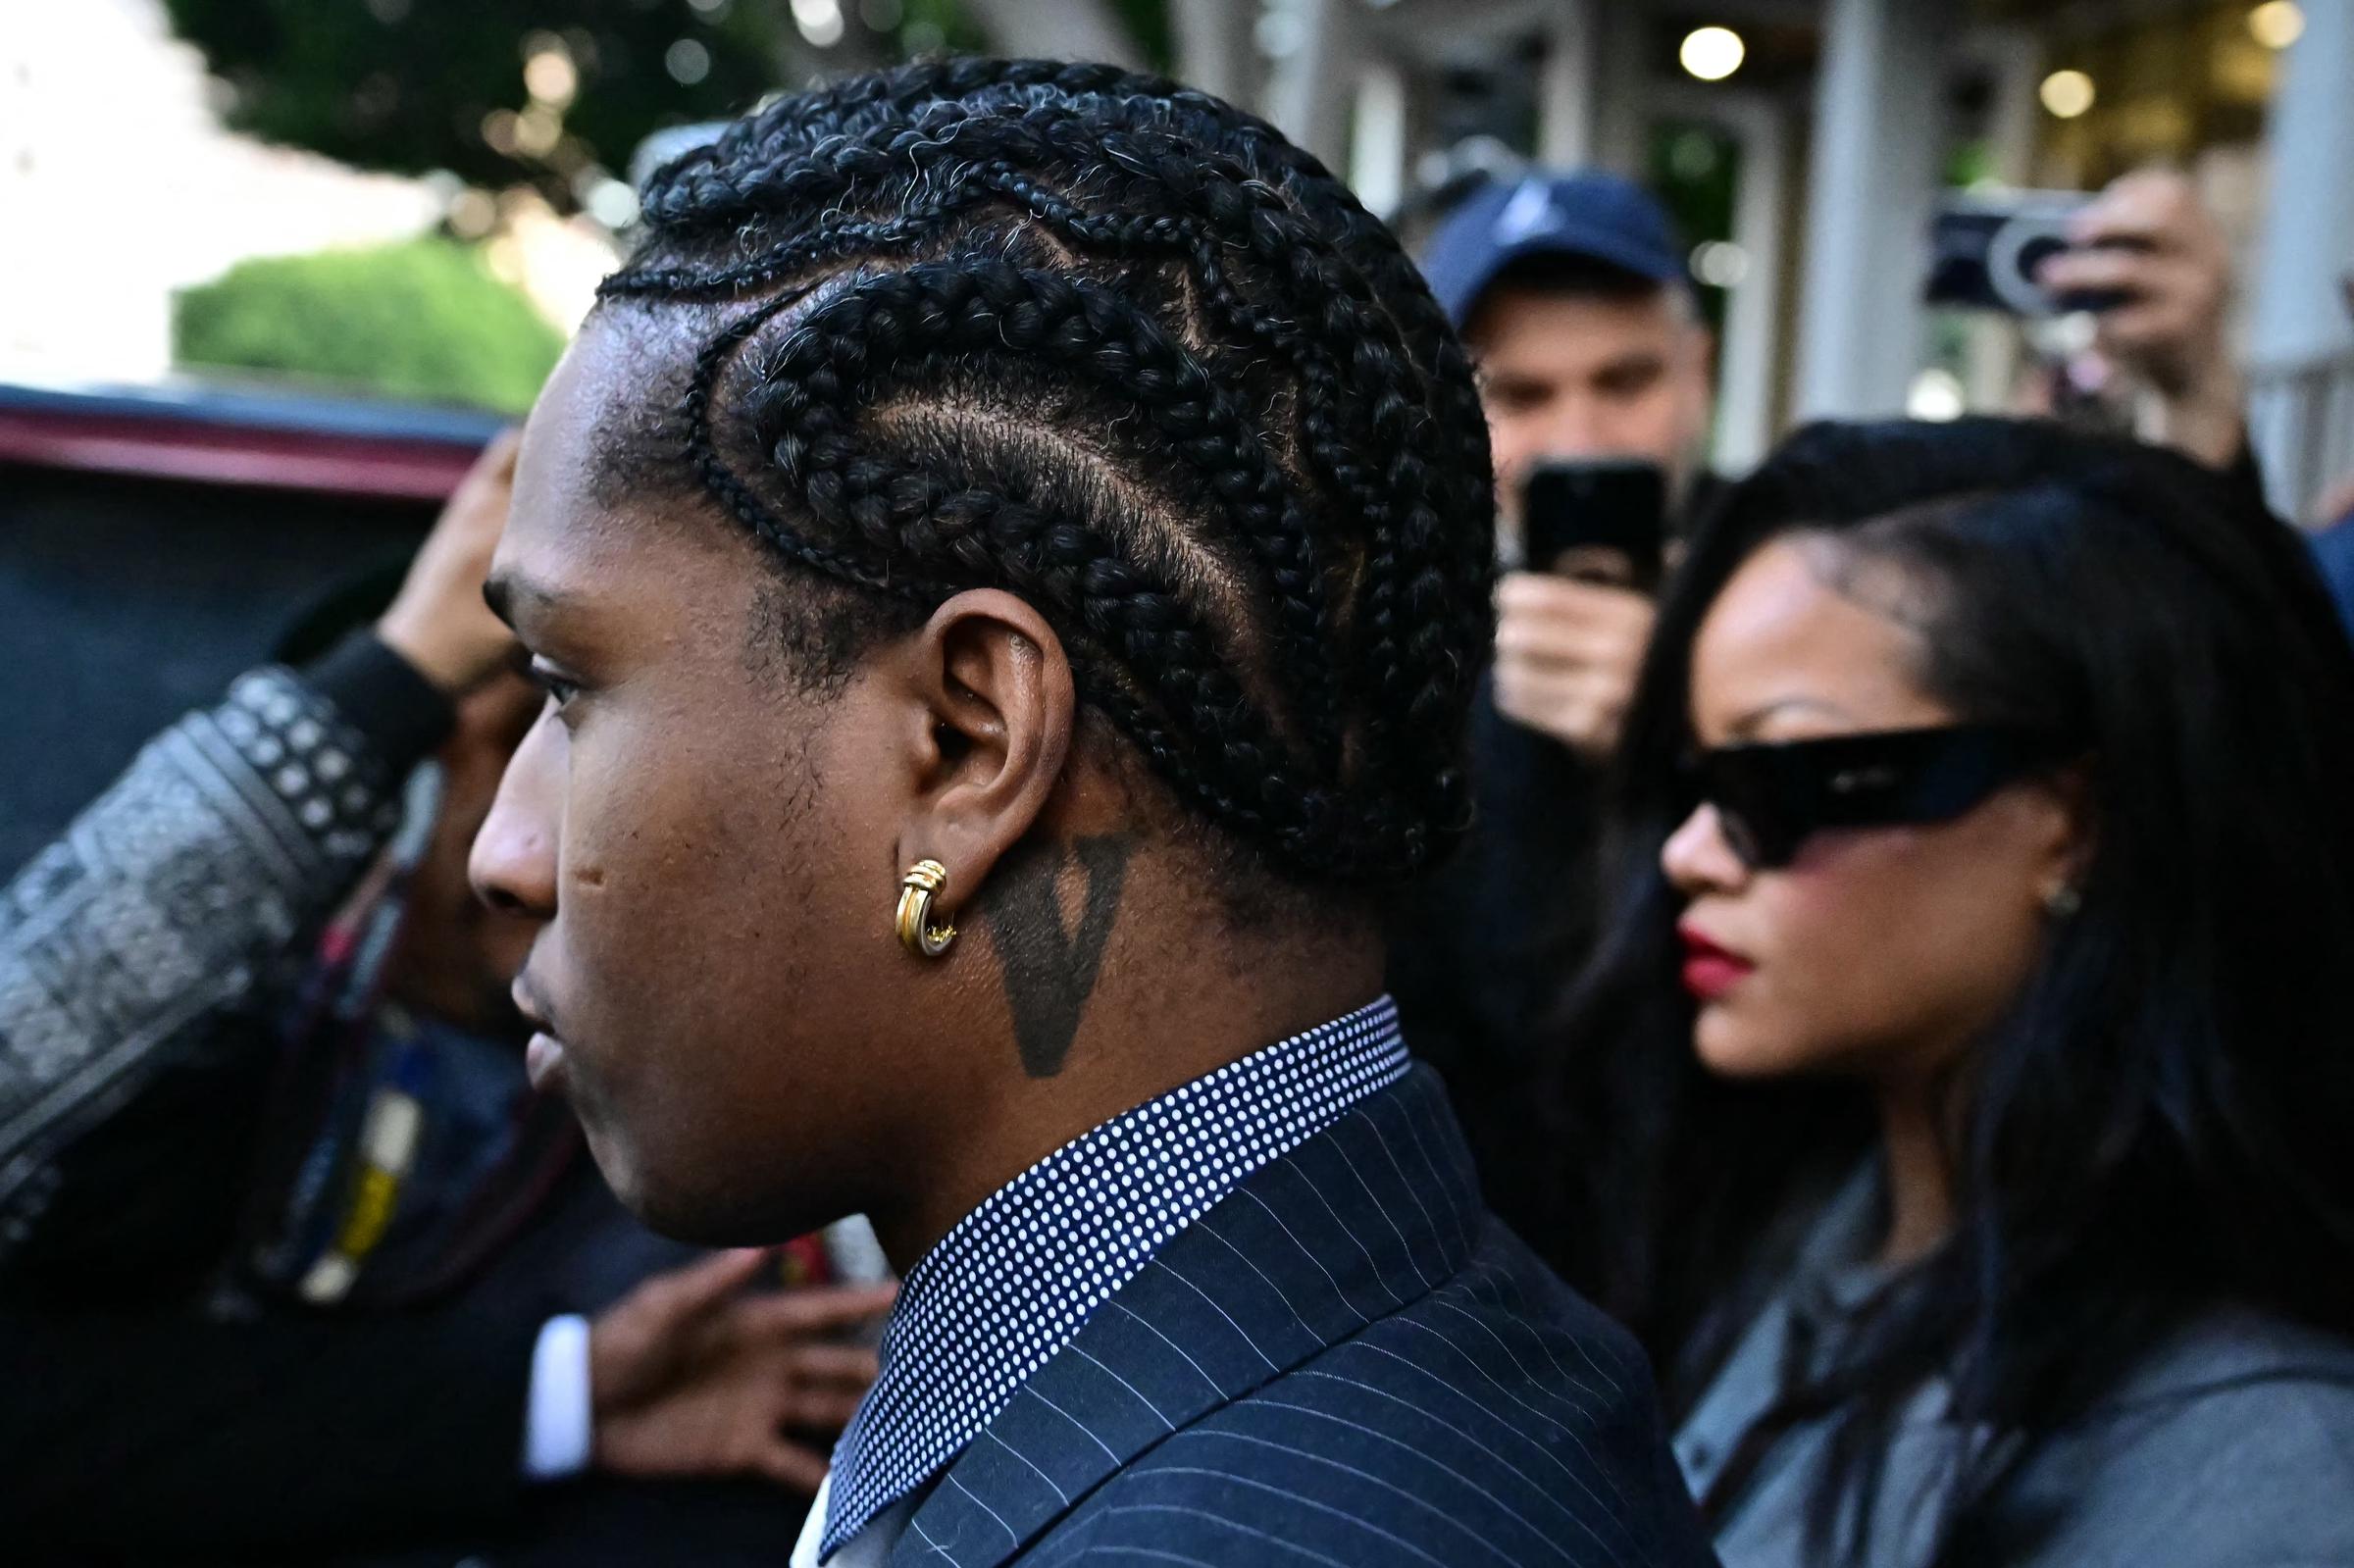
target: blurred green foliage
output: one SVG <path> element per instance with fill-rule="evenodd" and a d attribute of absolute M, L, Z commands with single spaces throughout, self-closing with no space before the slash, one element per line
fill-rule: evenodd
<path fill-rule="evenodd" d="M 1174 75 L 1176 68 L 1176 51 L 1173 20 L 1170 15 L 1168 0 L 1112 0 L 1110 9 L 1145 58 L 1145 62 L 1152 71 L 1165 75 Z"/>
<path fill-rule="evenodd" d="M 815 48 L 796 28 L 787 0 L 164 0 L 174 25 L 234 92 L 226 116 L 230 126 L 362 167 L 408 173 L 447 170 L 479 187 L 535 183 L 561 211 L 577 207 L 587 182 L 623 170 L 643 138 L 666 126 L 736 117 L 772 91 L 801 87 L 818 76 L 896 63 L 919 52 L 985 53 L 989 36 L 959 0 L 841 0 L 842 35 L 831 47 Z M 533 107 L 524 70 L 531 55 L 558 48 L 575 74 L 570 99 L 542 105 L 542 124 L 555 126 L 536 145 L 486 126 Z M 1167 69 L 1172 51 L 1167 0 L 1103 0 L 1156 69 Z"/>
<path fill-rule="evenodd" d="M 1652 130 L 1645 181 L 1668 211 L 1680 239 L 1688 247 L 1731 238 L 1740 162 L 1740 143 L 1730 133 L 1709 123 L 1674 121 L 1660 122 Z M 1704 320 L 1713 331 L 1721 331 L 1727 296 L 1723 288 L 1699 282 L 1696 291 Z"/>
<path fill-rule="evenodd" d="M 271 140 L 305 147 L 356 166 L 411 173 L 448 169 L 472 183 L 496 187 L 530 178 L 562 207 L 572 203 L 572 177 L 592 166 L 622 170 L 640 139 L 661 126 L 735 115 L 781 82 L 791 63 L 784 0 L 723 0 L 702 8 L 683 0 L 165 0 L 175 27 L 235 90 L 228 123 Z M 482 125 L 491 112 L 529 107 L 523 70 L 529 51 L 558 39 L 577 72 L 577 94 L 563 112 L 563 140 L 540 157 L 502 153 L 486 141 Z M 699 51 L 697 79 L 682 82 L 664 61 L 682 42 Z"/>
<path fill-rule="evenodd" d="M 401 398 L 465 403 L 515 414 L 527 410 L 563 348 L 563 337 L 519 291 L 492 276 L 477 252 L 448 239 L 430 236 L 391 245 L 244 261 L 214 281 L 182 291 L 175 302 L 175 356 L 183 364 L 239 368 L 295 375 Z"/>

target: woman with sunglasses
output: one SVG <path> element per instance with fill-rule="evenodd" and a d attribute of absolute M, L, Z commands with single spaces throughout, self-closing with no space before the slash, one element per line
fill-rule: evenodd
<path fill-rule="evenodd" d="M 1679 1414 L 1678 1455 L 1729 1568 L 1816 1564 L 2300 1564 L 2354 1561 L 2354 656 L 2296 539 L 2192 464 L 2157 450 L 1992 421 L 1807 429 L 1725 500 L 1669 595 L 1627 734 L 1618 926 L 1573 999 L 1561 1102 L 1581 1183 L 1569 1264 L 1648 1340 Z"/>

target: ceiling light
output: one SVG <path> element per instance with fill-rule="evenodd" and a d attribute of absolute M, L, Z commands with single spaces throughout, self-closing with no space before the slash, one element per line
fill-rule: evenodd
<path fill-rule="evenodd" d="M 1686 35 L 1679 48 L 1679 61 L 1688 75 L 1705 81 L 1722 80 L 1737 71 L 1745 59 L 1746 46 L 1739 34 L 1728 27 L 1710 25 L 1697 28 Z"/>
<path fill-rule="evenodd" d="M 2071 69 L 2054 72 L 2045 77 L 2039 86 L 2039 97 L 2044 107 L 2058 119 L 2073 119 L 2082 115 L 2093 106 L 2096 96 L 2093 79 L 2083 72 Z"/>

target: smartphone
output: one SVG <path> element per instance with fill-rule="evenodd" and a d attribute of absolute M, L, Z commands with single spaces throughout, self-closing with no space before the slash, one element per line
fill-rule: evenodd
<path fill-rule="evenodd" d="M 1529 569 L 1646 590 L 1656 588 L 1661 577 L 1665 526 L 1666 478 L 1659 466 L 1638 460 L 1551 461 L 1537 465 L 1527 477 L 1522 495 L 1523 560 Z"/>
<path fill-rule="evenodd" d="M 1999 311 L 2024 318 L 2112 309 L 2131 297 L 2119 290 L 2081 291 L 2055 297 L 2035 281 L 2035 270 L 2050 256 L 2070 248 L 2069 221 L 2093 198 L 2082 192 L 2021 191 L 1953 197 L 1936 213 L 1931 226 L 1931 261 L 1922 295 L 1928 303 Z"/>

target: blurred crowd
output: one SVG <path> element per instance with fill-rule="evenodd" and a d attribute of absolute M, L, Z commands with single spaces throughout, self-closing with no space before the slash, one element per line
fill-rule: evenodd
<path fill-rule="evenodd" d="M 1708 468 L 1713 342 L 1674 225 L 1640 185 L 1599 171 L 1530 171 L 1463 193 L 1403 270 L 1380 227 L 1244 135 L 1192 174 L 1087 87 L 1026 88 L 1040 131 L 888 201 L 889 158 L 829 170 L 892 106 L 731 135 L 655 179 L 651 247 L 620 275 L 522 435 L 487 448 L 414 562 L 317 604 L 276 659 L 166 732 L 0 894 L 0 1517 L 19 1561 L 704 1563 L 797 1561 L 902 1562 L 973 1496 L 950 1560 L 1687 1562 L 1928 1564 L 2252 1564 L 2354 1561 L 2354 1012 L 2337 992 L 2354 947 L 2354 488 L 2310 537 L 2270 514 L 2224 329 L 2229 256 L 2186 180 L 2144 171 L 2084 199 L 2034 281 L 2090 307 L 2076 346 L 2021 377 L 2017 418 L 1805 426 L 1747 474 Z M 1503 1363 L 1432 1355 L 1454 1405 L 1233 1431 L 1349 1474 L 1292 1481 L 1296 1535 L 1227 1503 L 1255 1460 L 1212 1461 L 1133 1538 L 1021 1432 L 1062 1350 L 1128 1312 L 1241 1412 L 1300 1377 L 1213 1282 L 1194 1286 L 1267 1368 L 1232 1382 L 1221 1328 L 1148 1324 L 1146 1256 L 1237 1211 L 1254 1184 L 1169 1223 L 1086 1300 L 914 1483 L 882 1483 L 963 1395 L 893 1368 L 989 1358 L 1061 1308 L 1003 1291 L 936 1329 L 972 1225 L 1044 1182 L 1094 1189 L 1050 1152 L 1388 995 L 1406 1046 L 1445 1082 L 1487 1206 L 1533 1253 L 1447 1254 Z M 743 591 L 774 651 L 658 669 L 620 648 L 692 649 L 756 541 L 775 556 Z M 1384 1142 L 1406 1196 L 1366 1208 L 1426 1289 L 1441 1181 Z M 943 240 L 907 265 L 878 232 L 943 222 L 1006 202 L 995 263 Z M 1287 544 L 1301 510 L 1354 500 L 1395 512 L 1346 572 L 1341 526 Z M 1331 1356 L 1354 1338 L 1291 1303 L 1274 1244 L 1226 1249 Z M 640 318 L 707 310 L 716 346 L 673 363 Z M 1170 1431 L 1105 1455 L 1144 1468 L 1193 1431 L 1151 1383 L 1129 1389 Z M 1063 175 L 1060 157 L 1168 182 L 1163 211 Z M 1311 1068 L 1254 1094 L 1322 1139 Z M 1487 457 L 1447 443 L 1451 377 L 1475 389 Z M 866 269 L 769 295 L 800 244 Z M 1061 1498 L 1024 1522 L 983 1458 Z M 1032 287 L 1126 223 L 1104 272 Z M 881 784 L 898 746 L 932 769 L 904 800 Z M 1405 651 L 1320 670 L 1315 639 Z M 749 669 L 793 698 L 702 697 Z M 1161 536 L 1151 516 L 1187 506 L 1228 528 Z M 1604 1372 L 1624 1332 L 1658 1387 Z M 723 353 L 752 339 L 766 383 L 747 392 Z M 1522 1485 L 1561 1513 L 1510 1537 Z M 1161 883 L 1160 836 L 1212 871 Z M 1618 1326 L 1552 1304 L 1555 1275 Z M 1130 1224 L 1080 1204 L 1045 1229 Z"/>

